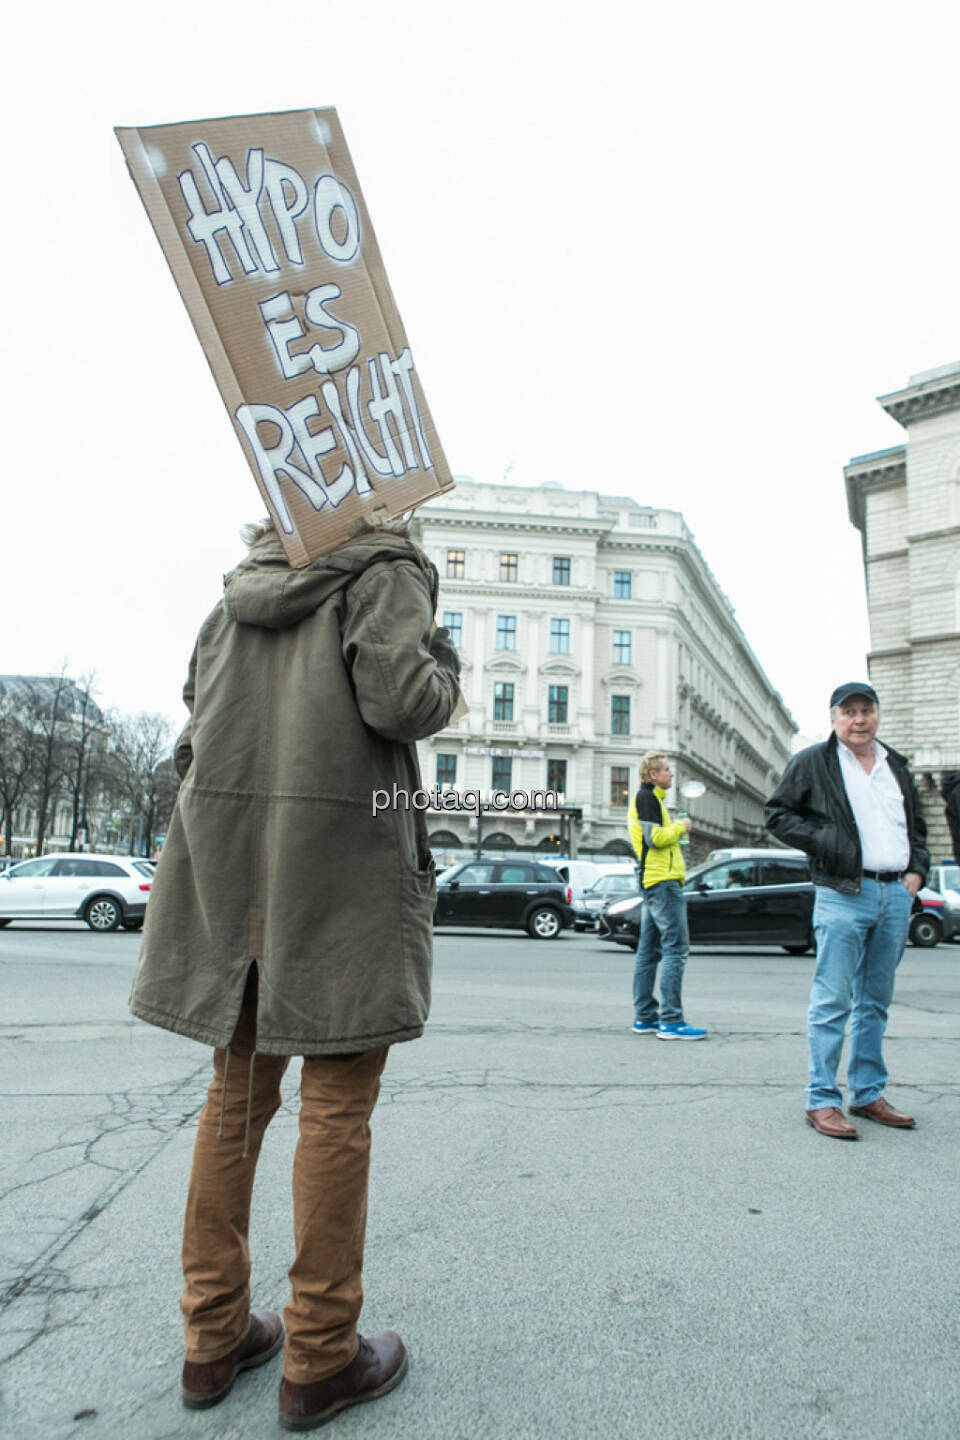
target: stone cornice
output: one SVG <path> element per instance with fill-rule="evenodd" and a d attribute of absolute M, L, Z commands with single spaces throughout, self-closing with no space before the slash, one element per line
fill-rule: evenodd
<path fill-rule="evenodd" d="M 582 672 L 581 666 L 572 659 L 559 656 L 553 656 L 538 666 L 538 674 L 550 677 L 578 677 Z"/>
<path fill-rule="evenodd" d="M 960 370 L 951 366 L 945 373 L 933 373 L 926 377 L 918 377 L 916 382 L 899 391 L 877 397 L 878 402 L 890 416 L 907 429 L 911 423 L 940 414 L 960 409 Z"/>
<path fill-rule="evenodd" d="M 906 446 L 897 446 L 878 452 L 853 458 L 844 468 L 844 473 L 849 517 L 852 524 L 863 533 L 865 528 L 866 495 L 906 485 Z"/>
<path fill-rule="evenodd" d="M 643 684 L 643 678 L 635 671 L 619 665 L 599 673 L 600 683 L 606 690 L 613 686 L 634 690 L 641 688 Z"/>
<path fill-rule="evenodd" d="M 870 565 L 880 561 L 888 561 L 894 559 L 901 559 L 906 558 L 909 554 L 909 548 L 905 546 L 899 549 L 878 552 L 864 557 L 864 561 L 865 565 Z"/>
<path fill-rule="evenodd" d="M 428 524 L 439 527 L 502 531 L 507 525 L 511 531 L 535 531 L 539 533 L 549 533 L 580 534 L 594 536 L 605 534 L 611 530 L 610 520 L 604 518 L 570 517 L 525 514 L 506 511 L 499 513 L 444 510 L 435 509 L 417 517 L 422 531 Z"/>
<path fill-rule="evenodd" d="M 906 535 L 907 543 L 912 544 L 932 540 L 938 540 L 953 536 L 960 535 L 960 525 L 941 526 L 933 530 Z"/>
<path fill-rule="evenodd" d="M 910 649 L 919 645 L 934 644 L 940 644 L 947 642 L 960 643 L 960 634 L 955 630 L 927 635 L 910 637 Z"/>
<path fill-rule="evenodd" d="M 441 608 L 451 596 L 465 601 L 476 595 L 475 609 L 483 603 L 488 613 L 494 608 L 491 602 L 495 599 L 515 602 L 514 607 L 518 612 L 528 613 L 526 602 L 530 600 L 547 603 L 569 598 L 577 602 L 595 606 L 604 598 L 596 589 L 567 586 L 542 586 L 528 585 L 524 582 L 510 582 L 486 581 L 467 578 L 458 579 L 441 576 L 439 582 Z M 558 605 L 550 604 L 550 609 L 555 612 Z"/>

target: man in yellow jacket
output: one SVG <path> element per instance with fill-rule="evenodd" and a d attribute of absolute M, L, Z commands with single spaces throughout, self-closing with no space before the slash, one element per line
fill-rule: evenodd
<path fill-rule="evenodd" d="M 683 972 L 690 947 L 684 890 L 685 868 L 680 842 L 691 827 L 687 818 L 671 822 L 665 799 L 674 775 L 665 754 L 649 751 L 640 761 L 641 786 L 632 800 L 628 819 L 631 842 L 639 860 L 640 880 L 644 901 L 634 974 L 634 1034 L 655 1034 L 661 1040 L 702 1040 L 708 1032 L 684 1023 L 681 997 Z M 659 1010 L 654 994 L 657 966 L 662 961 Z"/>

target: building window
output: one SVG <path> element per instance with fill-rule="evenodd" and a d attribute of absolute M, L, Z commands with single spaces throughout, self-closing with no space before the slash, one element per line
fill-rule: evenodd
<path fill-rule="evenodd" d="M 496 649 L 501 650 L 516 650 L 516 616 L 508 615 L 498 615 L 497 621 Z"/>
<path fill-rule="evenodd" d="M 611 699 L 611 733 L 617 735 L 630 735 L 630 697 L 614 695 Z"/>
<path fill-rule="evenodd" d="M 512 784 L 512 759 L 508 757 L 494 756 L 492 762 L 492 789 L 510 792 Z"/>
<path fill-rule="evenodd" d="M 462 612 L 446 612 L 442 613 L 442 625 L 449 630 L 452 644 L 458 649 L 462 647 Z"/>
<path fill-rule="evenodd" d="M 612 767 L 610 785 L 610 806 L 615 807 L 627 807 L 629 800 L 629 767 Z"/>
<path fill-rule="evenodd" d="M 436 783 L 441 788 L 454 786 L 456 781 L 456 771 L 457 757 L 453 754 L 438 754 L 436 756 Z"/>
<path fill-rule="evenodd" d="M 631 662 L 631 632 L 627 630 L 613 630 L 613 663 L 630 666 Z"/>
<path fill-rule="evenodd" d="M 513 713 L 514 699 L 514 683 L 502 682 L 494 682 L 494 720 L 501 721 L 512 721 L 514 717 Z"/>
<path fill-rule="evenodd" d="M 500 580 L 507 582 L 515 582 L 518 577 L 518 557 L 516 553 L 507 553 L 505 552 L 500 554 Z"/>
<path fill-rule="evenodd" d="M 446 578 L 462 579 L 465 575 L 465 551 L 449 549 L 447 553 L 446 570 Z"/>
<path fill-rule="evenodd" d="M 553 619 L 550 623 L 550 652 L 557 654 L 568 654 L 570 650 L 570 619 Z"/>
<path fill-rule="evenodd" d="M 563 759 L 548 759 L 547 766 L 547 790 L 562 794 L 566 794 L 567 761 Z"/>
<path fill-rule="evenodd" d="M 548 721 L 553 724 L 566 724 L 568 715 L 568 686 L 549 686 Z"/>
<path fill-rule="evenodd" d="M 569 557 L 553 557 L 553 585 L 569 586 L 571 582 L 571 561 Z"/>
<path fill-rule="evenodd" d="M 614 571 L 613 592 L 614 598 L 628 599 L 631 598 L 631 590 L 632 572 L 626 571 Z"/>

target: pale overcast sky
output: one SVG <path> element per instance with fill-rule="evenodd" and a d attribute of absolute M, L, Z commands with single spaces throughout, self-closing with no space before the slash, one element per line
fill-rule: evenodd
<path fill-rule="evenodd" d="M 766 672 L 807 734 L 821 734 L 832 685 L 865 672 L 867 629 L 859 538 L 848 522 L 841 466 L 853 456 L 900 443 L 905 435 L 873 399 L 906 384 L 910 374 L 958 359 L 956 76 L 960 15 L 955 3 L 705 3 L 440 3 L 186 3 L 18 6 L 6 20 L 4 306 L 7 460 L 4 479 L 0 672 L 96 671 L 101 704 L 182 715 L 179 693 L 197 626 L 220 594 L 220 576 L 242 556 L 237 527 L 264 509 L 111 128 L 209 116 L 336 105 L 451 469 L 481 480 L 588 487 L 682 510 Z"/>

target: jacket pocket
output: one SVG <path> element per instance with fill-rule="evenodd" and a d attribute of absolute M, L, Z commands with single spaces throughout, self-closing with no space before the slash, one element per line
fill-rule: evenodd
<path fill-rule="evenodd" d="M 401 926 L 410 1026 L 422 1026 L 426 1021 L 430 1009 L 433 954 L 433 921 L 436 905 L 436 868 L 432 858 L 427 868 L 406 872 L 401 878 Z"/>

